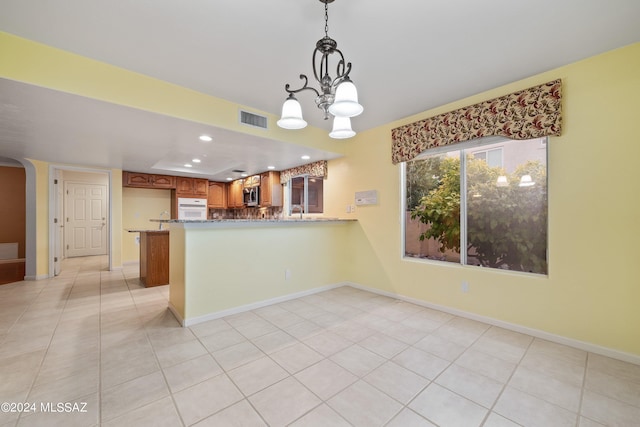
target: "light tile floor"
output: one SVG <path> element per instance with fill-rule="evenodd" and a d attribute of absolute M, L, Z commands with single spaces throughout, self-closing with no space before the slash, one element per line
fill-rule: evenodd
<path fill-rule="evenodd" d="M 66 260 L 60 277 L 47 281 L 25 282 L 0 286 L 0 402 L 9 402 L 13 411 L 28 402 L 30 412 L 10 412 L 5 405 L 0 413 L 0 426 L 265 426 L 479 426 L 492 427 L 523 426 L 640 426 L 640 366 L 626 363 L 353 288 L 344 287 L 181 329 L 167 309 L 168 287 L 144 288 L 139 285 L 137 265 L 114 272 L 106 271 L 106 257 L 89 257 Z M 78 405 L 87 412 L 52 412 L 58 402 Z"/>

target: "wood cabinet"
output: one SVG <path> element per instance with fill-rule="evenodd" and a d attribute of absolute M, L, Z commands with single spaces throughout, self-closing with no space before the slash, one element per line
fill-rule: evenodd
<path fill-rule="evenodd" d="M 240 208 L 244 208 L 243 187 L 243 180 L 235 180 L 228 185 L 228 208 L 233 208 L 237 209 Z"/>
<path fill-rule="evenodd" d="M 176 192 L 179 197 L 202 198 L 207 198 L 208 194 L 209 181 L 207 179 L 184 177 L 176 177 Z"/>
<path fill-rule="evenodd" d="M 123 171 L 123 186 L 126 187 L 145 188 L 164 189 L 172 189 L 176 188 L 176 177 L 172 176 L 164 175 L 150 174 L 133 172 Z"/>
<path fill-rule="evenodd" d="M 260 181 L 261 177 L 260 175 L 255 175 L 248 177 L 243 180 L 243 187 L 246 188 L 256 187 L 260 185 Z"/>
<path fill-rule="evenodd" d="M 269 172 L 265 172 L 260 175 L 260 194 L 259 205 L 262 207 L 282 207 L 282 186 L 280 183 L 280 172 L 270 171 Z"/>
<path fill-rule="evenodd" d="M 140 231 L 140 281 L 147 287 L 169 284 L 169 230 L 160 230 L 156 231 Z"/>
<path fill-rule="evenodd" d="M 228 207 L 227 198 L 227 186 L 225 183 L 209 181 L 208 198 L 208 208 L 219 209 L 225 209 Z"/>
<path fill-rule="evenodd" d="M 25 258 L 19 259 L 0 259 L 0 285 L 25 280 Z"/>

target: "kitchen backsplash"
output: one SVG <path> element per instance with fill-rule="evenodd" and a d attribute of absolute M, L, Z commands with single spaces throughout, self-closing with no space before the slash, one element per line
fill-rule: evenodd
<path fill-rule="evenodd" d="M 262 208 L 229 209 L 209 209 L 209 219 L 273 219 L 282 218 L 283 211 L 282 207 L 266 207 Z"/>

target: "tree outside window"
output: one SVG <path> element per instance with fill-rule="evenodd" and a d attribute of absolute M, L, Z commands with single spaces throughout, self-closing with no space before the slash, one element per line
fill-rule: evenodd
<path fill-rule="evenodd" d="M 547 274 L 547 207 L 546 146 L 538 139 L 529 141 L 502 141 L 505 168 L 488 165 L 486 156 L 473 156 L 474 149 L 456 149 L 440 155 L 423 157 L 406 163 L 406 201 L 407 213 L 405 225 L 405 256 L 460 263 L 485 267 L 543 274 Z M 496 151 L 490 147 L 483 152 Z"/>

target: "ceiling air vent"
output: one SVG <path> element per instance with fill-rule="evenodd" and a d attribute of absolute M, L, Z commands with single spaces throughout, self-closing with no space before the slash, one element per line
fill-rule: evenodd
<path fill-rule="evenodd" d="M 240 122 L 243 124 L 264 129 L 267 129 L 267 117 L 248 112 L 246 111 L 240 110 Z"/>

